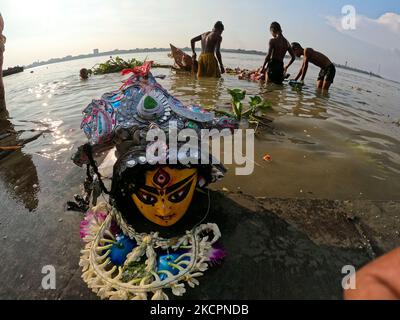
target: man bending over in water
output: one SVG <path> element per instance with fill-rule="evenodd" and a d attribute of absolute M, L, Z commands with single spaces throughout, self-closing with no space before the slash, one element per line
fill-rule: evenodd
<path fill-rule="evenodd" d="M 221 21 L 216 22 L 212 31 L 206 32 L 196 37 L 191 40 L 191 46 L 193 54 L 193 60 L 196 61 L 195 43 L 201 40 L 202 52 L 200 56 L 199 55 L 197 77 L 214 77 L 219 78 L 225 71 L 222 61 L 220 50 L 220 46 L 222 41 L 222 34 L 224 30 L 224 27 Z"/>
<path fill-rule="evenodd" d="M 317 81 L 317 85 L 318 89 L 329 90 L 330 85 L 332 84 L 336 73 L 336 69 L 334 65 L 327 56 L 311 48 L 307 48 L 303 49 L 301 45 L 296 42 L 292 42 L 292 48 L 296 56 L 300 57 L 304 55 L 303 63 L 301 68 L 295 80 L 297 81 L 300 78 L 303 82 L 308 68 L 308 63 L 310 62 L 317 66 L 321 68 Z"/>
<path fill-rule="evenodd" d="M 295 60 L 295 56 L 293 52 L 289 43 L 283 35 L 281 27 L 278 22 L 273 22 L 270 26 L 270 31 L 273 37 L 269 42 L 269 49 L 263 65 L 261 69 L 261 73 L 266 73 L 265 77 L 268 82 L 272 82 L 276 84 L 282 84 L 285 74 L 288 68 Z M 283 61 L 285 57 L 287 51 L 291 55 L 291 59 L 285 67 Z"/>
<path fill-rule="evenodd" d="M 4 86 L 2 76 L 3 57 L 3 53 L 5 49 L 5 47 L 6 37 L 2 34 L 4 27 L 4 22 L 2 17 L 0 13 L 0 115 L 2 115 L 5 111 L 5 99 Z"/>

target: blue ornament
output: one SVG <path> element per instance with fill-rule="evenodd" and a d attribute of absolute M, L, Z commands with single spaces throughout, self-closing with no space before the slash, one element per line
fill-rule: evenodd
<path fill-rule="evenodd" d="M 117 243 L 114 244 L 111 248 L 111 250 L 109 256 L 111 261 L 116 265 L 122 265 L 125 261 L 126 260 L 126 256 L 131 252 L 136 245 L 136 242 L 132 240 L 124 235 L 121 235 L 117 236 Z"/>
<path fill-rule="evenodd" d="M 169 263 L 175 263 L 175 260 L 185 252 L 180 252 L 178 253 L 173 253 L 161 255 L 158 256 L 157 263 L 157 271 L 165 270 L 168 271 L 174 275 L 176 275 L 179 273 L 179 269 L 178 269 L 173 266 L 169 265 Z M 162 273 L 160 274 L 159 275 L 161 280 L 167 279 L 167 275 L 163 273 Z M 189 257 L 185 257 L 181 260 L 189 260 Z"/>
<path fill-rule="evenodd" d="M 120 106 L 121 102 L 120 100 L 116 101 L 111 103 L 113 107 L 114 108 L 118 108 Z"/>

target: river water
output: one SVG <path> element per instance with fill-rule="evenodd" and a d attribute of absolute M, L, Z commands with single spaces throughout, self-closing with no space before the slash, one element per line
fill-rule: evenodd
<path fill-rule="evenodd" d="M 298 92 L 287 85 L 282 86 L 268 85 L 239 80 L 234 75 L 224 75 L 222 80 L 207 79 L 197 80 L 189 75 L 165 69 L 153 69 L 153 75 L 165 74 L 166 78 L 159 81 L 170 93 L 186 103 L 196 103 L 209 107 L 229 108 L 230 99 L 226 88 L 244 88 L 249 94 L 260 94 L 274 106 L 269 116 L 274 119 L 273 130 L 257 130 L 255 145 L 255 172 L 249 176 L 236 176 L 232 169 L 223 181 L 212 187 L 218 189 L 239 190 L 252 195 L 270 197 L 389 200 L 399 199 L 400 183 L 400 127 L 398 123 L 400 116 L 400 84 L 337 68 L 337 75 L 329 94 L 320 94 L 315 87 L 315 81 L 319 70 L 310 65 L 304 89 Z M 29 130 L 45 130 L 42 135 L 22 148 L 0 159 L 0 198 L 19 203 L 30 210 L 34 210 L 40 205 L 40 201 L 49 201 L 46 196 L 56 180 L 59 194 L 72 194 L 79 191 L 79 183 L 84 176 L 84 170 L 74 167 L 70 159 L 75 149 L 87 140 L 80 128 L 81 112 L 93 98 L 98 98 L 105 92 L 115 90 L 126 77 L 118 74 L 94 76 L 87 81 L 80 81 L 79 68 L 92 66 L 108 57 L 97 57 L 38 67 L 5 78 L 7 108 L 10 118 L 0 124 L 4 128 L 20 131 L 20 139 L 33 136 L 35 132 Z M 224 64 L 228 67 L 258 68 L 263 62 L 263 56 L 237 54 L 223 54 Z M 172 63 L 165 53 L 148 53 L 120 56 L 126 58 L 151 59 L 161 63 Z M 296 74 L 300 65 L 296 62 L 288 72 Z M 273 161 L 267 162 L 262 159 L 265 154 L 269 154 Z M 69 199 L 53 199 L 53 201 L 65 201 Z M 53 209 L 59 208 L 59 202 Z"/>

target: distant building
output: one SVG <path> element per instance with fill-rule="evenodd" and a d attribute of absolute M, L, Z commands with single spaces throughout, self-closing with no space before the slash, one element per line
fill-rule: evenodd
<path fill-rule="evenodd" d="M 95 55 L 99 54 L 99 49 L 93 49 L 93 54 Z"/>

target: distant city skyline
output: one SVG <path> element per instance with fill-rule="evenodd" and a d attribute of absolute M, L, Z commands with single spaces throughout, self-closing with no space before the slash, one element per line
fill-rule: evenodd
<path fill-rule="evenodd" d="M 149 52 L 166 52 L 170 51 L 170 48 L 136 48 L 134 49 L 117 49 L 110 51 L 100 52 L 99 49 L 93 49 L 92 53 L 81 54 L 74 56 L 70 55 L 56 58 L 52 58 L 48 60 L 36 61 L 31 64 L 24 66 L 26 68 L 32 68 L 46 65 L 55 63 L 59 63 L 67 61 L 83 59 L 100 56 L 122 56 L 125 54 L 129 54 Z M 334 62 L 337 67 L 346 69 L 361 73 L 362 73 L 381 78 L 378 72 L 377 74 L 369 70 L 365 70 L 353 67 L 347 64 L 349 63 L 342 64 Z M 227 52 L 232 53 L 238 53 L 260 55 L 264 55 L 267 53 L 260 51 L 256 50 L 236 49 L 232 49 L 222 48 L 221 51 L 223 53 Z M 192 50 L 188 47 L 184 47 L 183 50 L 189 52 Z M 286 58 L 291 58 L 287 53 Z M 387 79 L 398 82 L 393 79 Z M 197 47 L 197 51 L 201 50 Z"/>
<path fill-rule="evenodd" d="M 311 47 L 324 53 L 333 61 L 378 73 L 385 77 L 400 81 L 400 10 L 398 0 L 384 0 L 379 2 L 371 0 L 355 0 L 351 3 L 356 10 L 356 30 L 348 30 L 342 26 L 342 7 L 350 3 L 341 0 L 325 1 L 310 0 L 302 2 L 285 0 L 281 1 L 256 0 L 250 1 L 207 0 L 186 2 L 182 0 L 156 1 L 121 0 L 117 2 L 109 0 L 88 0 L 84 1 L 72 0 L 3 0 L 0 9 L 5 21 L 4 33 L 7 37 L 4 66 L 27 65 L 34 61 L 92 52 L 95 47 L 101 52 L 117 49 L 155 47 L 167 48 L 170 42 L 182 47 L 188 47 L 190 38 L 210 29 L 215 21 L 222 20 L 225 25 L 222 47 L 227 48 L 266 51 L 269 37 L 268 25 L 274 20 L 279 21 L 289 41 L 297 41 L 307 47 Z"/>

